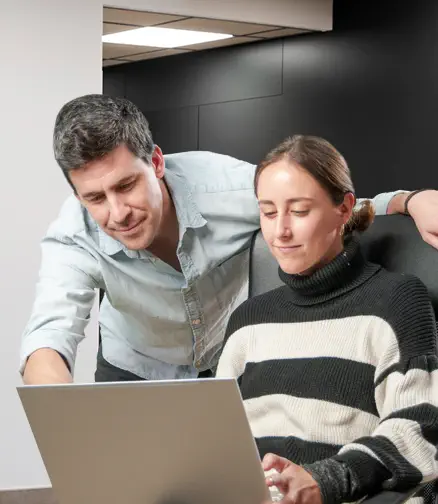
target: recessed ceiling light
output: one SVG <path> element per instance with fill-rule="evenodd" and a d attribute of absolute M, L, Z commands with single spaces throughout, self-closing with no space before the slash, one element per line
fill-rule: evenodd
<path fill-rule="evenodd" d="M 165 48 L 173 48 L 214 41 L 231 38 L 234 35 L 207 32 L 155 27 L 144 27 L 105 35 L 104 34 L 102 41 L 108 43 L 123 44 L 141 46 L 145 46 Z"/>

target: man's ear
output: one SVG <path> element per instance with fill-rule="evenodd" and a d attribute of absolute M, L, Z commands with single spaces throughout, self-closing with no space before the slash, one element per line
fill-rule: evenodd
<path fill-rule="evenodd" d="M 152 164 L 154 167 L 157 178 L 161 179 L 164 176 L 165 162 L 163 154 L 159 146 L 155 144 L 154 149 L 154 150 L 152 154 Z"/>

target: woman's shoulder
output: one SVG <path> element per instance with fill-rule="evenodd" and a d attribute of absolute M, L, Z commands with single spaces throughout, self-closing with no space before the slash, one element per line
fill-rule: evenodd
<path fill-rule="evenodd" d="M 428 342 L 432 348 L 436 343 L 436 320 L 429 293 L 424 283 L 417 277 L 413 275 L 396 273 L 381 269 L 375 280 L 378 284 L 375 290 L 380 307 L 379 314 L 392 328 L 397 338 L 398 342 L 411 351 Z"/>
<path fill-rule="evenodd" d="M 406 273 L 392 272 L 382 267 L 374 278 L 374 288 L 383 294 L 388 302 L 395 301 L 401 303 L 412 301 L 411 297 L 420 294 L 423 298 L 425 295 L 428 301 L 429 297 L 427 289 L 425 285 L 417 276 Z"/>
<path fill-rule="evenodd" d="M 431 302 L 428 290 L 424 283 L 416 276 L 406 273 L 393 272 L 381 267 L 379 271 L 371 280 L 371 289 L 367 293 L 372 299 L 373 305 L 376 306 L 380 316 L 389 322 L 393 322 L 399 320 L 404 320 L 412 314 L 419 313 L 424 313 L 433 314 Z"/>

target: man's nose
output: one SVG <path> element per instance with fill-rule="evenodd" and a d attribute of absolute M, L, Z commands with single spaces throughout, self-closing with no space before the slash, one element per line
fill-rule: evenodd
<path fill-rule="evenodd" d="M 130 207 L 125 204 L 124 202 L 117 198 L 115 198 L 109 201 L 111 220 L 115 223 L 120 224 L 125 223 L 130 213 Z"/>

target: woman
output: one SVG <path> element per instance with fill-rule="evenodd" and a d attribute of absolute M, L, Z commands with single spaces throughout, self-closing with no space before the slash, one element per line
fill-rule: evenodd
<path fill-rule="evenodd" d="M 346 162 L 336 149 L 322 138 L 297 136 L 287 140 L 271 152 L 256 170 L 255 189 L 260 208 L 262 233 L 278 264 L 283 287 L 246 301 L 231 316 L 216 376 L 238 378 L 246 410 L 266 471 L 276 470 L 267 480 L 268 486 L 276 486 L 285 496 L 281 502 L 303 504 L 337 504 L 360 499 L 381 489 L 405 490 L 437 477 L 436 445 L 438 440 L 438 367 L 435 320 L 426 288 L 416 277 L 391 273 L 365 260 L 361 253 L 357 233 L 366 229 L 373 219 L 373 209 L 368 201 L 356 210 L 354 189 Z"/>

